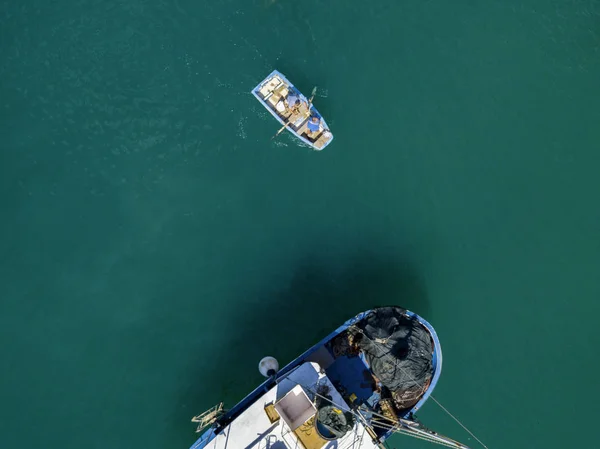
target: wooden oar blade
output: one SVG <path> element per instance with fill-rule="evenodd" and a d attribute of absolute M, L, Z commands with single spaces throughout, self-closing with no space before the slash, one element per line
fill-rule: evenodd
<path fill-rule="evenodd" d="M 274 136 L 273 135 L 271 139 L 273 139 L 278 136 L 281 132 L 283 132 L 288 125 L 288 123 L 286 123 L 283 127 L 279 129 L 277 133 Z"/>
<path fill-rule="evenodd" d="M 310 105 L 311 106 L 317 91 L 317 86 L 315 86 L 312 91 L 311 96 L 309 100 L 309 107 L 310 109 Z"/>

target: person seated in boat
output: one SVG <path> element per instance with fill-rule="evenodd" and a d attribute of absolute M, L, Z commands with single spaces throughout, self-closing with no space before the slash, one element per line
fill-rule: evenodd
<path fill-rule="evenodd" d="M 297 111 L 302 103 L 300 99 L 296 93 L 294 92 L 290 92 L 287 97 L 286 100 L 286 106 L 294 112 Z"/>
<path fill-rule="evenodd" d="M 320 129 L 320 119 L 316 116 L 312 116 L 309 120 L 307 124 L 307 127 L 310 134 L 312 134 L 317 133 Z"/>
<path fill-rule="evenodd" d="M 280 113 L 283 114 L 286 112 L 287 108 L 287 107 L 284 100 L 279 100 L 275 106 L 276 110 Z"/>

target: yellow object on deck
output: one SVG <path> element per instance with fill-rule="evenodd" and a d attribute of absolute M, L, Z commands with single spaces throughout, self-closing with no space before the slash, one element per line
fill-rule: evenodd
<path fill-rule="evenodd" d="M 294 433 L 305 449 L 321 449 L 328 441 L 322 438 L 318 433 L 314 423 L 315 418 L 314 416 L 310 418 L 303 424 L 294 431 Z"/>
<path fill-rule="evenodd" d="M 265 405 L 265 411 L 268 417 L 270 422 L 273 423 L 277 422 L 280 418 L 279 414 L 275 408 L 273 403 L 272 403 Z"/>

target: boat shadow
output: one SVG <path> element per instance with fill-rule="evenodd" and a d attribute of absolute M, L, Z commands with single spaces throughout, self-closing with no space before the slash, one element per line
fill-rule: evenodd
<path fill-rule="evenodd" d="M 212 343 L 193 356 L 199 360 L 190 364 L 190 372 L 184 374 L 190 381 L 185 383 L 178 402 L 187 404 L 199 413 L 221 401 L 225 402 L 225 408 L 230 408 L 264 380 L 258 371 L 257 364 L 262 357 L 269 355 L 276 357 L 282 367 L 359 312 L 378 306 L 399 305 L 427 317 L 429 313 L 429 306 L 423 282 L 410 263 L 388 256 L 371 253 L 345 259 L 342 265 L 317 258 L 307 257 L 299 262 L 290 281 L 281 285 L 265 282 L 264 289 L 250 293 L 250 298 L 242 298 L 223 325 L 222 335 L 216 336 Z M 182 416 L 186 422 L 191 416 Z"/>

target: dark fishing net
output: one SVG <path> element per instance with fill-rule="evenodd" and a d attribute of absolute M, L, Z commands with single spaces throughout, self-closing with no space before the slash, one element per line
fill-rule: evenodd
<path fill-rule="evenodd" d="M 364 319 L 354 325 L 350 332 L 354 337 L 354 342 L 364 354 L 373 374 L 390 393 L 398 409 L 407 408 L 415 404 L 427 388 L 431 380 L 432 374 L 432 362 L 433 344 L 430 334 L 416 319 L 406 316 L 404 309 L 397 307 L 386 307 L 376 309 Z"/>

